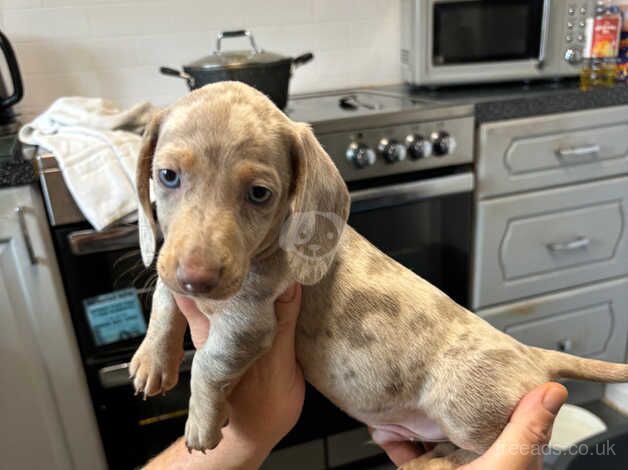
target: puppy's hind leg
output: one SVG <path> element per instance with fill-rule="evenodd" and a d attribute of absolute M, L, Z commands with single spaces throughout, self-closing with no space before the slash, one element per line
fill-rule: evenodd
<path fill-rule="evenodd" d="M 162 281 L 158 279 L 153 296 L 151 315 L 146 335 L 132 359 L 129 368 L 130 376 L 134 378 L 134 386 L 137 394 L 142 393 L 144 398 L 166 392 L 174 387 L 178 380 L 180 363 L 183 357 L 183 339 L 187 325 L 185 318 L 178 308 L 170 292 Z"/>
<path fill-rule="evenodd" d="M 438 445 L 431 451 L 403 465 L 399 470 L 452 470 L 456 469 L 460 466 L 469 463 L 478 458 L 477 454 L 457 447 L 450 443 L 444 443 Z"/>

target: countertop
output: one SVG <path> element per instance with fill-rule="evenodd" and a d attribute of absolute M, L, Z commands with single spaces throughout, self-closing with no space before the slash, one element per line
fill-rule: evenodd
<path fill-rule="evenodd" d="M 628 104 L 628 86 L 618 85 L 612 88 L 598 88 L 584 92 L 579 89 L 577 80 L 562 80 L 558 81 L 525 84 L 521 83 L 480 85 L 476 86 L 453 87 L 437 89 L 413 88 L 405 84 L 390 85 L 375 88 L 382 91 L 401 94 L 414 98 L 447 103 L 474 104 L 476 124 L 487 122 L 591 109 Z"/>
<path fill-rule="evenodd" d="M 35 148 L 30 146 L 25 149 L 23 145 L 18 142 L 16 137 L 12 135 L 0 136 L 0 188 L 32 184 L 36 180 L 36 176 L 32 160 Z"/>

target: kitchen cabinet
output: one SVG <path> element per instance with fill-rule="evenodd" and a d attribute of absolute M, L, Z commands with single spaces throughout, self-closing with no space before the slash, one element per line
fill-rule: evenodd
<path fill-rule="evenodd" d="M 34 186 L 0 189 L 0 347 L 2 358 L 0 362 L 0 375 L 2 382 L 0 389 L 0 435 L 0 454 L 5 468 L 39 469 L 105 469 L 105 461 L 66 305 L 39 191 Z"/>
<path fill-rule="evenodd" d="M 478 204 L 476 223 L 484 229 L 476 244 L 475 282 L 474 291 L 475 307 L 479 308 L 611 277 L 628 274 L 628 236 L 625 225 L 628 215 L 628 178 L 622 177 L 483 201 Z"/>
<path fill-rule="evenodd" d="M 482 123 L 477 132 L 477 162 L 476 207 L 471 304 L 477 313 L 498 328 L 527 344 L 615 362 L 625 362 L 628 338 L 628 236 L 625 231 L 628 213 L 628 105 L 591 110 Z M 568 382 L 571 401 L 578 403 L 602 398 L 604 385 L 587 382 Z"/>
<path fill-rule="evenodd" d="M 480 199 L 603 178 L 628 172 L 628 106 L 615 107 L 551 115 L 540 117 L 509 120 L 484 124 L 479 128 L 478 139 L 477 189 Z"/>
<path fill-rule="evenodd" d="M 492 308 L 479 310 L 477 313 L 497 327 L 524 343 L 534 346 L 565 351 L 573 354 L 616 362 L 624 362 L 628 332 L 628 278 L 623 278 L 541 296 Z"/>

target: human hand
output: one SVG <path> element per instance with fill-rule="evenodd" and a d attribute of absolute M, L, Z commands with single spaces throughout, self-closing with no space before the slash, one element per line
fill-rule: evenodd
<path fill-rule="evenodd" d="M 487 452 L 469 464 L 459 467 L 460 470 L 500 470 L 506 468 L 510 470 L 540 470 L 542 466 L 542 447 L 549 442 L 553 423 L 558 411 L 567 399 L 567 391 L 565 387 L 556 383 L 547 383 L 537 387 L 523 397 L 515 409 L 506 427 Z M 392 461 L 399 466 L 420 456 L 433 447 L 429 444 L 423 444 L 420 448 L 409 442 L 388 443 L 382 447 Z"/>
<path fill-rule="evenodd" d="M 271 349 L 251 366 L 229 396 L 230 410 L 229 423 L 223 430 L 223 441 L 211 454 L 231 449 L 230 454 L 234 453 L 234 444 L 242 456 L 249 456 L 248 461 L 255 460 L 260 464 L 280 440 L 296 423 L 300 415 L 304 401 L 305 385 L 302 370 L 296 361 L 295 348 L 295 332 L 301 301 L 301 287 L 297 283 L 286 290 L 276 301 L 275 308 L 278 323 L 276 336 Z M 193 343 L 198 350 L 207 339 L 211 325 L 209 319 L 197 309 L 194 300 L 181 296 L 175 296 L 175 300 L 188 322 Z"/>

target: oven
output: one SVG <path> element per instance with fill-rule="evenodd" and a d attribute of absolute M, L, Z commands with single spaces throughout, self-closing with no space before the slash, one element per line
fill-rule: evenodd
<path fill-rule="evenodd" d="M 589 0 L 402 0 L 402 68 L 405 81 L 414 85 L 447 85 L 463 83 L 517 80 L 548 79 L 577 75 L 581 66 L 586 39 L 586 18 L 593 13 L 594 2 Z"/>
<path fill-rule="evenodd" d="M 473 185 L 473 175 L 467 168 L 460 171 L 413 181 L 373 187 L 352 192 L 352 206 L 349 224 L 383 252 L 442 290 L 461 305 L 469 307 L 469 276 L 472 223 Z"/>

